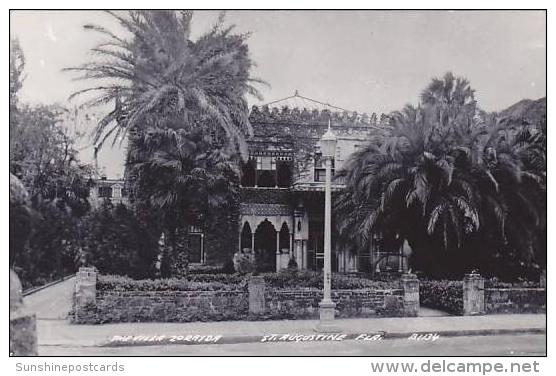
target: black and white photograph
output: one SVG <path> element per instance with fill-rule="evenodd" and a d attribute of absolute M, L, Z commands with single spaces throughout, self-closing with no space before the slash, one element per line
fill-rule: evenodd
<path fill-rule="evenodd" d="M 63 374 L 48 357 L 138 357 L 425 357 L 421 363 L 394 359 L 368 362 L 368 373 L 539 373 L 537 358 L 547 357 L 547 10 L 317 10 L 185 10 L 181 9 L 53 10 L 10 9 L 9 14 L 9 357 L 18 358 L 10 374 Z M 94 365 L 75 359 L 71 374 L 124 374 L 123 364 L 109 359 Z M 511 357 L 511 363 L 465 363 L 435 363 L 434 357 Z M 41 362 L 25 362 L 27 356 L 42 358 Z"/>

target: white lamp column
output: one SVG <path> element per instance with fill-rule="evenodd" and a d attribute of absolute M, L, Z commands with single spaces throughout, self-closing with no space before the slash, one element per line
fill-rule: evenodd
<path fill-rule="evenodd" d="M 339 330 L 334 326 L 335 304 L 331 298 L 331 174 L 332 158 L 334 157 L 336 148 L 337 139 L 331 130 L 329 119 L 328 130 L 322 137 L 320 141 L 322 156 L 325 160 L 326 173 L 325 186 L 325 207 L 324 230 L 324 265 L 323 269 L 324 283 L 323 299 L 319 305 L 319 313 L 320 319 L 316 330 L 320 332 L 336 332 Z"/>

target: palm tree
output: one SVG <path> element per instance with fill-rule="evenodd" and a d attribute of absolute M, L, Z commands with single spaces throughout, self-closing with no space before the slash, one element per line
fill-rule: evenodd
<path fill-rule="evenodd" d="M 231 145 L 245 152 L 244 137 L 252 132 L 248 117 L 248 107 L 245 95 L 261 96 L 251 84 L 263 82 L 250 76 L 253 63 L 249 57 L 246 41 L 248 35 L 232 33 L 234 27 L 223 27 L 223 15 L 209 31 L 196 40 L 191 39 L 192 11 L 152 11 L 129 11 L 127 16 L 108 11 L 130 37 L 124 37 L 102 26 L 89 24 L 84 28 L 102 34 L 107 39 L 91 50 L 97 58 L 78 67 L 70 68 L 65 70 L 79 73 L 78 79 L 94 81 L 94 85 L 74 93 L 71 97 L 93 94 L 86 104 L 93 106 L 115 103 L 115 108 L 101 119 L 94 133 L 94 143 L 101 147 L 109 138 L 116 142 L 123 139 L 129 131 L 142 132 L 152 127 L 193 129 L 201 123 L 225 132 Z"/>
<path fill-rule="evenodd" d="M 195 41 L 190 36 L 192 12 L 156 11 L 131 11 L 125 16 L 110 12 L 130 37 L 123 37 L 99 25 L 85 25 L 86 29 L 93 30 L 106 36 L 107 40 L 92 50 L 99 58 L 76 68 L 67 69 L 81 73 L 79 78 L 94 81 L 96 85 L 75 93 L 73 96 L 95 94 L 88 102 L 91 106 L 112 103 L 116 106 L 99 123 L 94 132 L 94 141 L 99 149 L 106 140 L 112 139 L 113 144 L 127 135 L 129 139 L 126 166 L 126 176 L 131 183 L 136 207 L 155 211 L 171 248 L 175 251 L 180 228 L 201 221 L 209 209 L 233 201 L 237 177 L 237 164 L 247 151 L 245 139 L 252 131 L 248 118 L 247 94 L 260 96 L 252 84 L 263 82 L 249 76 L 253 63 L 250 59 L 246 42 L 247 34 L 233 34 L 233 27 L 223 27 L 223 14 L 212 28 Z"/>
<path fill-rule="evenodd" d="M 508 125 L 504 119 L 489 118 L 476 107 L 473 92 L 466 80 L 448 74 L 441 80 L 435 79 L 422 94 L 422 104 L 417 107 L 407 106 L 404 110 L 391 114 L 389 127 L 385 131 L 371 138 L 365 148 L 352 156 L 341 175 L 346 179 L 347 188 L 338 198 L 336 205 L 339 230 L 347 240 L 355 233 L 359 248 L 368 248 L 374 236 L 395 236 L 408 240 L 415 253 L 416 267 L 434 272 L 434 265 L 447 255 L 454 261 L 487 237 L 500 248 L 511 240 L 508 233 L 538 225 L 538 206 L 531 205 L 529 198 L 534 186 L 542 193 L 538 172 L 525 170 L 523 156 L 525 152 L 508 130 Z M 472 253 L 465 255 L 467 264 L 475 263 L 485 255 Z M 527 155 L 532 155 L 533 151 L 528 149 Z M 461 253 L 450 252 L 459 249 Z"/>

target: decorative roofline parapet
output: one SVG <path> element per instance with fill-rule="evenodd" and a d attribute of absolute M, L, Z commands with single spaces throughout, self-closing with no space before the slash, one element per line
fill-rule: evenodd
<path fill-rule="evenodd" d="M 276 106 L 271 108 L 267 105 L 259 106 L 254 105 L 251 110 L 250 117 L 250 122 L 273 123 L 290 123 L 320 125 L 327 125 L 330 118 L 331 126 L 347 126 L 366 127 L 375 126 L 378 124 L 372 124 L 371 117 L 365 113 L 361 114 L 356 112 L 341 112 L 329 111 L 328 109 L 322 110 L 315 109 L 313 110 L 283 107 L 279 110 Z"/>

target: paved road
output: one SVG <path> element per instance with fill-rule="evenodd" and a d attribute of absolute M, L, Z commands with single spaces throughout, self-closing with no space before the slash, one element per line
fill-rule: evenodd
<path fill-rule="evenodd" d="M 36 313 L 37 319 L 46 319 L 50 320 L 65 319 L 71 308 L 72 302 L 72 295 L 74 290 L 75 280 L 75 276 L 66 280 L 24 297 L 24 301 L 29 311 Z"/>
<path fill-rule="evenodd" d="M 502 336 L 476 336 L 440 338 L 434 342 L 416 342 L 405 339 L 394 339 L 374 342 L 347 341 L 335 343 L 330 342 L 294 343 L 254 343 L 223 345 L 216 344 L 210 345 L 180 345 L 117 347 L 113 348 L 89 346 L 77 347 L 54 345 L 39 346 L 39 355 L 75 355 L 88 356 L 92 355 L 111 356 L 226 356 L 274 356 L 278 355 L 295 356 L 309 356 L 313 355 L 328 356 L 417 356 L 421 355 L 430 356 L 446 356 L 453 355 L 462 356 L 477 355 L 500 356 L 541 356 L 546 354 L 546 335 L 504 335 Z"/>

